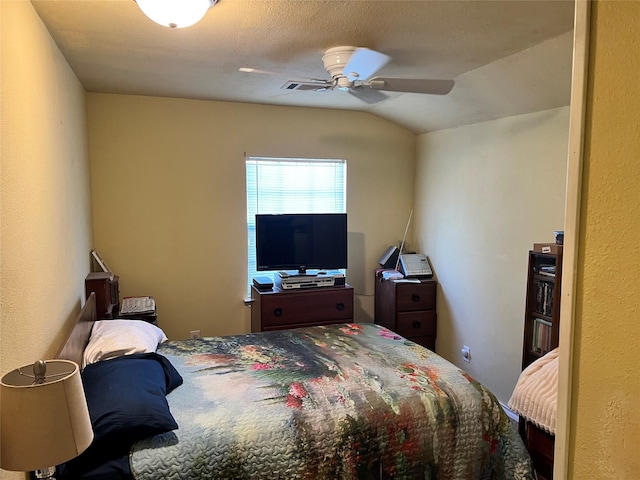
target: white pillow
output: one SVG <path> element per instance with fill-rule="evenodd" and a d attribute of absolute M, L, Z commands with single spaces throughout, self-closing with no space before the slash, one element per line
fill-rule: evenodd
<path fill-rule="evenodd" d="M 155 352 L 158 344 L 168 340 L 163 331 L 153 324 L 140 320 L 113 319 L 94 322 L 89 342 L 84 351 L 83 362 L 83 368 L 87 365 L 100 361 L 130 354 Z"/>

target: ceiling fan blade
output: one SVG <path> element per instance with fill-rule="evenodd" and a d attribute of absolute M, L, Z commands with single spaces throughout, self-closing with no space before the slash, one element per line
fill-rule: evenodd
<path fill-rule="evenodd" d="M 368 104 L 374 104 L 380 102 L 390 97 L 378 90 L 372 89 L 365 86 L 354 86 L 348 90 L 349 94 Z"/>
<path fill-rule="evenodd" d="M 343 71 L 343 75 L 347 77 L 350 81 L 358 80 L 363 81 L 369 78 L 387 63 L 392 58 L 379 52 L 366 48 L 356 48 L 348 61 L 344 66 Z"/>
<path fill-rule="evenodd" d="M 281 77 L 285 77 L 287 75 L 281 73 L 265 70 L 248 67 L 242 67 L 237 70 L 243 73 L 248 73 L 273 76 Z M 327 80 L 309 77 L 298 77 L 301 81 L 308 82 L 312 82 L 324 85 L 331 82 Z"/>
<path fill-rule="evenodd" d="M 313 80 L 314 81 L 304 80 L 289 80 L 280 88 L 284 90 L 295 91 L 316 91 L 320 92 L 327 91 L 333 89 L 333 82 L 329 81 Z"/>
<path fill-rule="evenodd" d="M 386 78 L 375 77 L 365 84 L 376 90 L 391 91 L 410 93 L 417 93 L 439 95 L 446 95 L 451 91 L 454 85 L 454 80 L 421 79 Z"/>
<path fill-rule="evenodd" d="M 248 67 L 241 67 L 237 70 L 244 73 L 254 73 L 268 75 L 279 76 L 281 75 L 275 72 L 264 70 Z"/>

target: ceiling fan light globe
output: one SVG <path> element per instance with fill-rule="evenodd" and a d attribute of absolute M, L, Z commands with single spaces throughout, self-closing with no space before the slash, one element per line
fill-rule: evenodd
<path fill-rule="evenodd" d="M 351 81 L 347 78 L 343 76 L 337 78 L 336 87 L 340 90 L 345 91 L 349 90 L 352 86 L 353 85 Z"/>
<path fill-rule="evenodd" d="M 217 0 L 135 0 L 139 7 L 146 16 L 158 24 L 171 28 L 183 28 L 193 25 L 202 19 L 208 10 L 215 4 Z"/>

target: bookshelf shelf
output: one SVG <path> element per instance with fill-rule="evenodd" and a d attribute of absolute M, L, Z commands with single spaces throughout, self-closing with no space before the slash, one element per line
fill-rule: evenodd
<path fill-rule="evenodd" d="M 558 246 L 557 253 L 544 253 L 533 250 L 529 251 L 527 287 L 525 313 L 522 364 L 523 369 L 548 352 L 558 346 L 559 336 L 560 293 L 562 273 L 562 247 Z"/>

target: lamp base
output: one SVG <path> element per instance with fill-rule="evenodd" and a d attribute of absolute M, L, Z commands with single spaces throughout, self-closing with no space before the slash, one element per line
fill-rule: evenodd
<path fill-rule="evenodd" d="M 56 467 L 47 467 L 45 468 L 36 470 L 35 473 L 35 477 L 36 479 L 40 479 L 55 480 Z"/>

